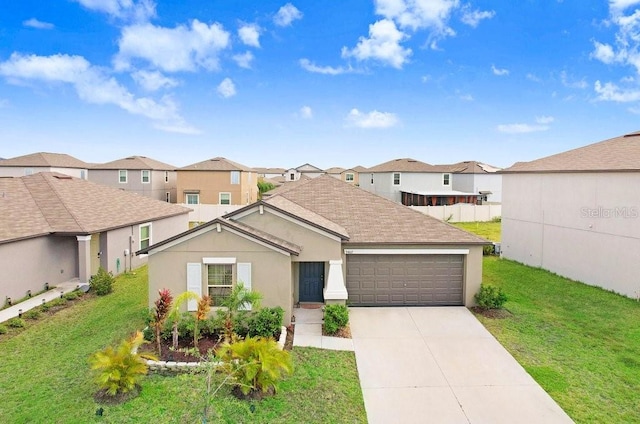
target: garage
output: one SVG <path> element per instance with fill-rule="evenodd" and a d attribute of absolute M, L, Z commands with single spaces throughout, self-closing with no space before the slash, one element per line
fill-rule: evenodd
<path fill-rule="evenodd" d="M 349 305 L 369 306 L 417 305 L 424 306 L 447 305 L 463 305 L 464 255 L 456 254 L 348 254 L 347 259 L 346 274 L 346 284 Z"/>

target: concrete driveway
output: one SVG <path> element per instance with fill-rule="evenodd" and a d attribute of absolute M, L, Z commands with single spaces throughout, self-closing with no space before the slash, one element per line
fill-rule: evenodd
<path fill-rule="evenodd" d="M 485 423 L 489 424 L 540 423 L 572 423 L 569 417 L 479 322 L 465 307 L 358 308 L 352 307 L 350 311 L 350 324 L 362 390 L 369 423 Z"/>

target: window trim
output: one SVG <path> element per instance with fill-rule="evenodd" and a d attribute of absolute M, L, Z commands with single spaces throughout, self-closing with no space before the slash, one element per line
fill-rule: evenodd
<path fill-rule="evenodd" d="M 200 204 L 199 197 L 199 193 L 185 193 L 185 204 L 189 205 Z M 189 196 L 196 196 L 196 199 L 197 203 L 189 203 L 188 198 L 189 200 Z"/>
<path fill-rule="evenodd" d="M 345 173 L 345 182 L 355 182 L 355 174 L 353 173 Z"/>
<path fill-rule="evenodd" d="M 152 245 L 152 222 L 146 222 L 148 223 L 139 224 L 138 227 L 138 235 L 139 241 L 138 239 L 139 250 L 143 250 L 142 249 Z M 148 227 L 149 231 L 148 238 L 143 239 L 142 234 L 142 228 L 144 227 Z M 143 240 L 148 240 L 148 245 L 143 247 L 142 244 Z"/>
<path fill-rule="evenodd" d="M 230 171 L 230 184 L 235 185 L 240 185 L 241 175 L 240 171 L 235 170 L 231 170 L 233 171 Z M 237 180 L 235 183 L 234 180 L 234 176 L 237 176 Z"/>
<path fill-rule="evenodd" d="M 128 171 L 126 170 L 118 170 L 118 180 L 120 184 L 127 184 L 128 180 Z M 124 182 L 122 179 L 122 174 L 124 171 Z"/>
<path fill-rule="evenodd" d="M 151 171 L 149 170 L 141 170 L 141 183 L 144 184 L 150 184 L 151 182 Z M 145 181 L 144 175 L 145 175 L 146 172 L 148 176 L 148 181 Z"/>
<path fill-rule="evenodd" d="M 218 288 L 227 289 L 231 291 L 235 287 L 234 280 L 234 276 L 237 271 L 235 269 L 236 267 L 235 260 L 234 263 L 229 263 L 224 261 L 216 262 L 212 263 L 205 263 L 206 266 L 205 271 L 205 284 L 206 294 L 210 296 L 212 306 L 216 306 L 213 295 L 212 297 L 210 293 L 210 288 Z M 211 267 L 229 267 L 230 271 L 229 284 L 210 284 L 209 271 Z M 202 258 L 205 259 L 230 259 L 228 258 Z M 226 271 L 222 278 L 227 278 Z"/>
<path fill-rule="evenodd" d="M 401 173 L 399 172 L 393 172 L 392 175 L 392 185 L 395 186 L 400 186 L 401 184 Z M 398 181 L 396 184 L 396 177 L 395 179 L 396 174 L 398 177 Z"/>
<path fill-rule="evenodd" d="M 229 192 L 220 192 L 218 201 L 219 200 L 218 204 L 221 205 L 231 205 L 231 193 Z M 222 203 L 222 196 L 224 195 L 228 195 L 228 203 Z"/>
<path fill-rule="evenodd" d="M 442 176 L 442 185 L 446 187 L 452 186 L 451 185 L 451 173 L 443 173 Z M 445 184 L 445 176 L 448 176 L 448 183 Z"/>

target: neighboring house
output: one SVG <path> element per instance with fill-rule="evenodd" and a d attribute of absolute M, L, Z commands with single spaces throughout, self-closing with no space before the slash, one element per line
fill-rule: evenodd
<path fill-rule="evenodd" d="M 258 175 L 258 177 L 271 179 L 272 178 L 283 178 L 286 172 L 287 171 L 283 168 L 254 168 L 254 169 Z"/>
<path fill-rule="evenodd" d="M 474 161 L 466 161 L 455 164 L 442 166 L 447 167 L 452 174 L 453 190 L 478 194 L 479 203 L 500 203 L 502 198 L 502 175 L 498 173 L 500 168 Z"/>
<path fill-rule="evenodd" d="M 339 167 L 333 167 L 325 170 L 326 174 L 345 182 L 355 185 L 359 185 L 359 174 L 356 170 L 351 168 L 347 169 Z"/>
<path fill-rule="evenodd" d="M 187 228 L 189 209 L 169 204 L 58 173 L 41 172 L 29 176 L 0 178 L 0 297 L 0 302 L 9 297 L 15 300 L 26 296 L 28 291 L 35 294 L 47 285 L 51 287 L 63 282 L 78 278 L 80 283 L 86 283 L 91 275 L 95 274 L 100 266 L 116 274 L 139 266 L 147 262 L 145 257 L 131 255 L 135 251 L 179 233 Z"/>
<path fill-rule="evenodd" d="M 285 321 L 290 322 L 295 304 L 309 302 L 378 306 L 433 305 L 472 305 L 482 279 L 482 248 L 487 241 L 450 225 L 328 176 L 323 176 L 279 187 L 277 194 L 142 250 L 138 254 L 149 254 L 149 302 L 153 302 L 159 288 L 167 287 L 175 294 L 188 290 L 200 294 L 210 293 L 216 303 L 239 281 L 264 295 L 263 306 L 282 306 L 286 310 Z"/>
<path fill-rule="evenodd" d="M 91 165 L 67 154 L 40 152 L 2 160 L 0 163 L 0 177 L 17 177 L 29 175 L 40 172 L 56 172 L 82 179 L 88 179 L 88 170 Z"/>
<path fill-rule="evenodd" d="M 451 205 L 457 203 L 477 203 L 477 194 L 473 192 L 465 192 L 454 190 L 452 174 L 447 167 L 431 165 L 411 158 L 404 158 L 389 161 L 369 168 L 366 173 L 360 173 L 360 187 L 364 189 L 401 204 L 408 206 L 430 206 Z"/>
<path fill-rule="evenodd" d="M 239 205 L 250 204 L 258 200 L 258 189 L 257 185 L 258 179 L 257 172 L 253 169 L 222 157 L 217 157 L 177 169 L 177 194 L 179 203 L 192 204 Z"/>
<path fill-rule="evenodd" d="M 91 168 L 88 180 L 122 190 L 133 192 L 154 199 L 172 203 L 177 203 L 176 192 L 177 176 L 174 166 L 142 156 L 133 156 L 102 164 L 95 164 Z"/>
<path fill-rule="evenodd" d="M 521 162 L 501 171 L 503 178 L 502 221 L 502 256 L 532 266 L 546 269 L 563 276 L 620 293 L 638 299 L 640 295 L 640 131 L 529 162 Z"/>
<path fill-rule="evenodd" d="M 315 178 L 322 175 L 326 172 L 310 164 L 306 163 L 296 168 L 287 169 L 284 175 L 286 181 L 296 181 L 300 179 L 303 175 L 310 178 Z"/>

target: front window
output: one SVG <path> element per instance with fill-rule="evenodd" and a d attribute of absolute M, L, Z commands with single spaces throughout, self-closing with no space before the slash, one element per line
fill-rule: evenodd
<path fill-rule="evenodd" d="M 165 171 L 164 176 L 165 183 L 168 183 L 169 181 L 169 171 Z"/>
<path fill-rule="evenodd" d="M 293 181 L 295 179 L 295 175 L 294 173 L 290 173 L 290 181 Z"/>
<path fill-rule="evenodd" d="M 231 204 L 230 200 L 231 198 L 231 194 L 229 193 L 220 193 L 219 196 L 219 204 L 224 205 L 229 205 Z"/>
<path fill-rule="evenodd" d="M 191 205 L 199 204 L 199 194 L 193 193 L 187 193 L 185 196 L 186 204 L 193 204 Z"/>
<path fill-rule="evenodd" d="M 150 171 L 148 170 L 142 170 L 141 177 L 141 182 L 146 184 L 150 182 Z"/>
<path fill-rule="evenodd" d="M 443 173 L 443 184 L 444 186 L 448 186 L 450 185 L 450 181 L 451 175 L 449 173 L 445 173 L 444 175 Z"/>
<path fill-rule="evenodd" d="M 354 174 L 352 173 L 346 173 L 345 176 L 345 181 L 348 182 L 353 182 L 354 180 Z"/>
<path fill-rule="evenodd" d="M 400 180 L 401 182 L 400 175 L 402 174 L 398 173 L 393 173 L 393 185 L 400 185 Z"/>
<path fill-rule="evenodd" d="M 207 267 L 207 284 L 208 294 L 210 297 L 213 306 L 220 305 L 221 301 L 228 297 L 231 292 L 233 284 L 233 264 L 209 264 Z"/>
<path fill-rule="evenodd" d="M 240 171 L 231 171 L 231 184 L 240 184 Z"/>
<path fill-rule="evenodd" d="M 143 249 L 148 247 L 151 243 L 151 223 L 147 224 L 140 225 L 139 230 L 139 241 L 140 249 Z"/>
<path fill-rule="evenodd" d="M 127 170 L 119 170 L 119 183 L 127 183 Z"/>

